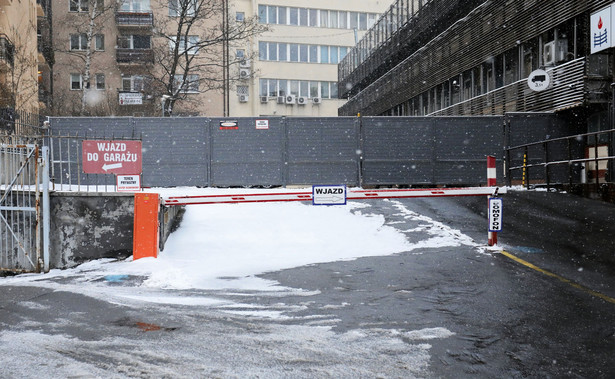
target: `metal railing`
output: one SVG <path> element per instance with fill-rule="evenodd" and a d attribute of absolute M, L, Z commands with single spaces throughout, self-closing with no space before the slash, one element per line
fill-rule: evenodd
<path fill-rule="evenodd" d="M 553 170 L 558 167 L 563 167 L 567 173 L 567 184 L 571 186 L 577 184 L 595 183 L 596 188 L 599 192 L 601 183 L 612 182 L 613 163 L 609 166 L 608 162 L 615 160 L 615 154 L 613 154 L 615 129 L 606 130 L 546 140 L 505 148 L 506 173 L 507 185 L 511 186 L 514 172 L 521 172 L 521 180 L 524 187 L 530 188 L 531 184 L 530 172 L 535 173 L 538 169 L 538 174 L 542 175 L 542 179 L 535 180 L 533 184 L 544 183 L 548 190 L 555 184 L 553 180 Z M 513 162 L 513 156 L 517 151 L 517 158 L 521 158 L 521 164 Z M 560 145 L 557 150 L 560 154 L 556 156 L 552 154 L 556 145 Z M 564 145 L 567 152 L 566 156 L 560 155 Z"/>

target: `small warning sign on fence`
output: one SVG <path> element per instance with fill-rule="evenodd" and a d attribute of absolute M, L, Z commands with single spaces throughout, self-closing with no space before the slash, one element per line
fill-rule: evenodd
<path fill-rule="evenodd" d="M 117 185 L 116 188 L 118 192 L 137 192 L 141 190 L 140 175 L 117 175 L 116 178 Z"/>

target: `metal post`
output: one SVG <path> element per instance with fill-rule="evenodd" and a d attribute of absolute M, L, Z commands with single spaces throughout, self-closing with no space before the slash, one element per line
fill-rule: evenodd
<path fill-rule="evenodd" d="M 41 174 L 42 174 L 42 196 L 43 228 L 43 250 L 44 272 L 49 272 L 50 258 L 50 208 L 49 185 L 49 147 L 43 145 L 42 150 L 42 156 L 43 162 Z"/>
<path fill-rule="evenodd" d="M 487 187 L 493 187 L 497 186 L 497 179 L 496 158 L 493 156 L 487 156 Z M 488 231 L 488 245 L 491 246 L 497 245 L 497 232 Z M 488 213 L 489 211 L 489 200 L 492 196 L 490 195 L 487 197 L 488 201 Z"/>

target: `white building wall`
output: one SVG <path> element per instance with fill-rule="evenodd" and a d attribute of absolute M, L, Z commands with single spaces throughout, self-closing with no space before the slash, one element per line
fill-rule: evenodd
<path fill-rule="evenodd" d="M 233 117 L 266 116 L 337 116 L 339 108 L 346 100 L 329 97 L 334 91 L 332 86 L 337 85 L 337 60 L 330 59 L 328 63 L 322 63 L 324 50 L 329 53 L 351 48 L 365 33 L 365 24 L 373 21 L 391 5 L 388 0 L 315 0 L 308 2 L 300 0 L 231 0 L 231 16 L 242 11 L 246 18 L 259 15 L 259 6 L 286 7 L 286 25 L 268 23 L 270 30 L 255 38 L 244 46 L 237 46 L 231 50 L 232 60 L 237 49 L 244 49 L 247 55 L 253 54 L 255 58 L 251 61 L 250 68 L 251 77 L 238 83 L 240 92 L 247 90 L 241 97 L 236 84 L 230 88 L 229 115 Z M 305 105 L 293 104 L 280 104 L 277 99 L 281 93 L 289 96 L 296 84 L 300 87 L 307 85 L 308 89 Z M 307 12 L 309 24 L 314 19 L 309 16 L 316 16 L 316 26 L 300 26 L 290 25 L 291 8 L 304 9 L 297 13 Z M 273 45 L 272 49 L 278 53 L 282 47 L 287 53 L 287 60 L 272 59 L 267 55 L 259 58 L 259 47 L 263 48 L 263 43 L 267 43 L 266 47 Z M 286 91 L 273 93 L 269 91 L 266 101 L 263 96 L 262 79 L 269 79 L 278 84 L 286 84 Z M 290 61 L 291 45 L 303 45 L 303 51 L 308 50 L 309 62 L 294 62 Z M 357 18 L 357 31 L 350 24 L 351 11 L 363 14 Z M 329 22 L 324 26 L 325 17 L 329 18 L 333 15 L 337 15 L 338 28 Z M 313 102 L 314 88 L 318 82 L 319 103 Z M 346 12 L 346 28 L 340 28 L 342 12 Z"/>

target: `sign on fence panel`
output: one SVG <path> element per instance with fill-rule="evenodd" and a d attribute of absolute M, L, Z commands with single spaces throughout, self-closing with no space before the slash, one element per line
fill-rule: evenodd
<path fill-rule="evenodd" d="M 134 175 L 142 173 L 142 160 L 141 141 L 127 140 L 109 141 L 111 140 L 84 140 L 82 144 L 82 160 L 83 172 L 87 174 L 129 174 Z"/>
<path fill-rule="evenodd" d="M 498 232 L 502 230 L 502 198 L 489 198 L 489 232 Z"/>
<path fill-rule="evenodd" d="M 312 191 L 313 205 L 346 205 L 346 195 L 347 193 L 345 185 L 314 185 Z"/>
<path fill-rule="evenodd" d="M 117 186 L 116 187 L 118 192 L 137 192 L 141 190 L 140 175 L 116 175 Z"/>

